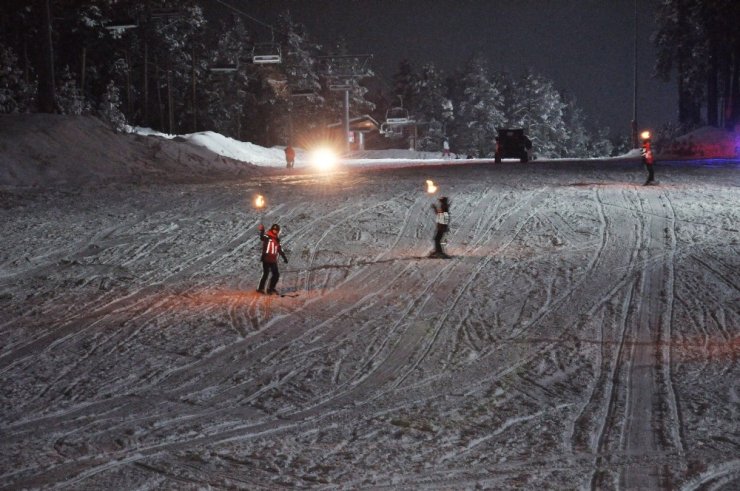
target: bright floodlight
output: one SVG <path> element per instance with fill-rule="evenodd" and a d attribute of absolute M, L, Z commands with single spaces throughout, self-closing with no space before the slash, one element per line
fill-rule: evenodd
<path fill-rule="evenodd" d="M 337 156 L 334 151 L 328 148 L 319 148 L 311 151 L 311 160 L 312 164 L 322 170 L 329 170 L 335 166 L 337 162 Z"/>
<path fill-rule="evenodd" d="M 646 130 L 641 133 L 641 138 L 644 140 L 650 139 L 650 132 Z"/>

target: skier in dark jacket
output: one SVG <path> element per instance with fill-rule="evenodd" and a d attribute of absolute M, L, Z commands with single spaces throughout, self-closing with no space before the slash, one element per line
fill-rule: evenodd
<path fill-rule="evenodd" d="M 278 254 L 282 257 L 285 263 L 289 262 L 282 249 L 279 238 L 280 228 L 279 224 L 273 224 L 269 230 L 265 233 L 264 225 L 260 224 L 259 227 L 260 238 L 262 245 L 261 261 L 263 266 L 263 273 L 257 291 L 259 293 L 265 293 L 264 288 L 268 278 L 271 274 L 269 285 L 267 290 L 267 294 L 278 294 L 275 288 L 280 276 L 277 262 Z"/>
<path fill-rule="evenodd" d="M 450 256 L 446 254 L 442 248 L 442 240 L 444 236 L 448 231 L 450 219 L 449 212 L 449 202 L 447 197 L 439 197 L 440 206 L 438 207 L 434 204 L 431 205 L 436 215 L 436 232 L 434 238 L 434 245 L 435 249 L 430 253 L 429 257 L 438 258 L 450 258 Z"/>

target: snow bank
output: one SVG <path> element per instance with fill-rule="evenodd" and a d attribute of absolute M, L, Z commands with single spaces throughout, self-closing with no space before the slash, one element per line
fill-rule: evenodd
<path fill-rule="evenodd" d="M 145 136 L 153 136 L 180 141 L 185 141 L 208 150 L 216 154 L 233 159 L 262 166 L 285 167 L 284 147 L 267 148 L 248 142 L 244 142 L 210 131 L 179 135 L 173 135 L 158 132 L 149 128 L 137 127 L 129 127 L 132 133 Z"/>
<path fill-rule="evenodd" d="M 267 148 L 247 142 L 243 142 L 211 131 L 180 135 L 170 135 L 154 131 L 150 128 L 132 127 L 131 131 L 137 134 L 186 141 L 198 146 L 204 147 L 217 154 L 234 159 L 262 166 L 275 167 L 285 167 L 284 145 Z M 365 150 L 352 153 L 351 158 L 342 160 L 347 165 L 389 165 L 394 164 L 413 165 L 413 161 L 419 160 L 421 164 L 430 165 L 430 161 L 449 162 L 450 159 L 444 160 L 441 152 L 426 152 L 401 149 L 387 149 L 383 150 Z M 296 168 L 309 167 L 313 164 L 308 151 L 300 148 L 296 148 Z"/>
<path fill-rule="evenodd" d="M 80 185 L 103 181 L 183 181 L 197 179 L 221 179 L 255 175 L 268 171 L 259 168 L 285 168 L 284 147 L 267 148 L 247 142 L 242 142 L 210 131 L 181 135 L 167 135 L 147 128 L 131 127 L 129 134 L 116 134 L 99 119 L 93 117 L 33 114 L 29 115 L 0 115 L 0 186 L 33 186 Z M 662 159 L 697 157 L 737 157 L 740 144 L 739 134 L 711 128 L 702 128 L 662 146 L 657 156 Z M 399 149 L 357 151 L 348 159 L 342 159 L 342 166 L 371 166 L 375 167 L 435 165 L 473 162 L 477 160 L 443 158 L 441 152 L 425 152 Z M 311 168 L 313 164 L 308 153 L 302 149 L 296 149 L 296 168 Z M 633 151 L 615 160 L 639 158 L 639 151 Z"/>
<path fill-rule="evenodd" d="M 260 171 L 257 167 L 216 153 L 205 147 L 187 143 L 178 138 L 163 139 L 135 134 L 117 134 L 99 119 L 88 116 L 68 116 L 45 114 L 0 115 L 0 186 L 33 186 L 80 185 L 103 181 L 184 180 L 249 175 Z"/>
<path fill-rule="evenodd" d="M 740 157 L 740 133 L 712 127 L 703 127 L 667 142 L 659 142 L 658 158 L 735 158 Z"/>

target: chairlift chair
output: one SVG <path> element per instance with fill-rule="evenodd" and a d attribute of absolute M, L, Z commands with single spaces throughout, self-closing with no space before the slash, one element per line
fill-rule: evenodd
<path fill-rule="evenodd" d="M 211 64 L 209 67 L 209 71 L 216 73 L 233 73 L 237 71 L 239 67 L 238 63 L 234 63 L 226 61 L 222 61 Z"/>
<path fill-rule="evenodd" d="M 331 91 L 351 91 L 354 87 L 352 78 L 341 78 L 331 77 L 328 82 L 328 89 Z"/>
<path fill-rule="evenodd" d="M 290 93 L 291 97 L 297 97 L 295 98 L 306 97 L 313 97 L 317 95 L 316 91 L 310 88 L 306 88 L 290 87 Z"/>
<path fill-rule="evenodd" d="M 282 63 L 282 59 L 280 46 L 275 43 L 258 43 L 254 45 L 252 53 L 252 62 L 255 64 L 278 64 Z"/>
<path fill-rule="evenodd" d="M 138 18 L 129 12 L 115 16 L 110 22 L 105 24 L 104 28 L 109 31 L 115 33 L 121 33 L 129 29 L 133 29 L 139 26 Z"/>
<path fill-rule="evenodd" d="M 386 122 L 380 124 L 379 133 L 383 135 L 387 138 L 398 138 L 403 137 L 404 132 L 403 125 L 390 124 Z"/>
<path fill-rule="evenodd" d="M 390 125 L 396 125 L 407 124 L 411 121 L 409 117 L 409 113 L 408 110 L 402 107 L 395 107 L 386 111 L 386 122 Z"/>
<path fill-rule="evenodd" d="M 184 14 L 179 8 L 152 8 L 150 11 L 150 16 L 153 18 L 165 18 L 178 17 Z"/>

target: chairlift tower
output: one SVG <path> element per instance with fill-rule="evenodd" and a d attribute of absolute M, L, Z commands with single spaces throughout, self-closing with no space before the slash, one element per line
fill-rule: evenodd
<path fill-rule="evenodd" d="M 345 150 L 348 155 L 350 151 L 349 128 L 349 93 L 355 86 L 357 80 L 367 77 L 370 73 L 368 65 L 373 54 L 359 54 L 357 55 L 335 55 L 323 56 L 318 58 L 323 64 L 322 74 L 327 80 L 329 90 L 335 92 L 344 92 L 344 138 Z"/>

